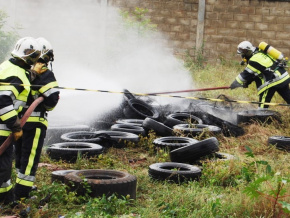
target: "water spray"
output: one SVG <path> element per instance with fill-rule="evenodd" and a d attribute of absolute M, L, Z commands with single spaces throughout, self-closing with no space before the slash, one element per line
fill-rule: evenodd
<path fill-rule="evenodd" d="M 98 92 L 105 93 L 126 94 L 132 94 L 138 96 L 156 96 L 161 97 L 178 98 L 183 99 L 200 100 L 218 102 L 229 102 L 247 104 L 255 104 L 259 105 L 262 104 L 272 106 L 286 106 L 290 107 L 290 104 L 276 103 L 268 103 L 252 101 L 236 100 L 224 99 L 206 98 L 202 97 L 184 96 L 170 95 L 149 93 L 134 93 L 123 91 L 100 90 L 90 89 L 78 88 L 53 86 L 45 85 L 47 86 L 39 85 L 35 85 L 12 83 L 8 83 L 0 82 L 0 85 L 17 85 L 22 86 L 39 87 L 43 87 L 59 89 L 71 90 L 80 91 L 85 91 Z M 227 89 L 230 87 L 217 87 L 215 88 L 207 88 L 203 89 L 203 91 L 217 89 Z M 199 90 L 197 89 L 196 89 L 194 90 Z M 187 90 L 186 90 L 184 91 L 189 91 Z"/>

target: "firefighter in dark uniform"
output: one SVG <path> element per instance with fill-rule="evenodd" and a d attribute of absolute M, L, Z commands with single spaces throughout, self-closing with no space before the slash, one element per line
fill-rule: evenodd
<path fill-rule="evenodd" d="M 40 48 L 38 42 L 33 37 L 26 37 L 18 40 L 11 54 L 13 58 L 3 62 L 0 66 L 0 82 L 5 83 L 11 83 L 11 85 L 0 84 L 0 145 L 4 144 L 3 143 L 12 132 L 14 140 L 18 140 L 22 135 L 22 129 L 20 125 L 20 121 L 18 116 L 21 112 L 26 103 L 30 90 L 30 86 L 20 86 L 15 84 L 25 84 L 30 85 L 30 75 L 29 71 L 32 65 L 34 65 L 39 58 L 40 54 Z M 13 186 L 11 183 L 12 159 L 13 151 L 13 147 L 11 144 L 0 157 L 0 203 L 8 204 L 13 202 Z"/>
<path fill-rule="evenodd" d="M 36 78 L 31 83 L 31 92 L 28 99 L 26 108 L 28 108 L 33 102 L 36 99 L 40 96 L 44 96 L 44 101 L 37 106 L 23 127 L 23 136 L 15 145 L 15 151 L 16 157 L 15 164 L 17 172 L 16 184 L 14 189 L 15 199 L 18 200 L 29 197 L 29 194 L 35 182 L 35 177 L 45 137 L 48 124 L 47 115 L 47 111 L 52 111 L 57 104 L 59 97 L 59 90 L 55 88 L 58 85 L 53 72 L 48 69 L 48 64 L 54 60 L 53 50 L 50 43 L 45 38 L 38 38 L 37 41 L 40 45 L 42 49 L 40 57 L 33 69 L 36 73 Z"/>
<path fill-rule="evenodd" d="M 261 109 L 266 109 L 270 106 L 262 103 L 270 103 L 272 98 L 276 92 L 290 105 L 290 93 L 289 84 L 290 80 L 288 72 L 285 69 L 285 64 L 279 64 L 269 55 L 260 49 L 254 46 L 248 41 L 243 41 L 238 45 L 238 49 L 237 51 L 245 61 L 247 65 L 243 72 L 242 72 L 236 77 L 235 81 L 231 84 L 230 88 L 233 89 L 240 87 L 247 88 L 249 84 L 255 81 L 258 92 L 260 102 L 259 107 Z"/>

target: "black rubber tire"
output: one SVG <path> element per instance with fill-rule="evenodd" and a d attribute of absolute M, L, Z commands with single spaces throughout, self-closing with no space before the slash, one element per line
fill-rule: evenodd
<path fill-rule="evenodd" d="M 103 148 L 101 145 L 93 143 L 81 142 L 61 142 L 63 143 L 59 143 L 53 144 L 51 145 L 46 148 L 46 151 L 50 158 L 56 160 L 65 160 L 71 162 L 77 161 L 76 160 L 79 153 L 82 156 L 90 157 L 97 156 L 103 153 Z"/>
<path fill-rule="evenodd" d="M 87 131 L 79 131 L 75 132 L 69 132 L 62 135 L 61 134 L 61 139 L 65 142 L 85 142 L 94 143 L 98 144 L 101 140 L 102 139 L 98 137 L 100 136 L 95 133 L 96 132 Z"/>
<path fill-rule="evenodd" d="M 58 181 L 62 183 L 64 183 L 64 179 L 65 175 L 66 175 L 72 172 L 77 171 L 75 170 L 55 170 L 57 171 L 53 171 L 51 174 L 51 182 Z"/>
<path fill-rule="evenodd" d="M 204 111 L 194 111 L 196 112 L 192 112 L 192 114 L 202 119 L 204 124 L 212 125 L 220 127 L 222 131 L 223 135 L 228 137 L 231 136 L 237 137 L 243 135 L 245 132 L 243 128 L 237 125 L 237 121 L 235 120 L 238 118 L 233 119 L 236 121 L 230 122 L 225 120 L 211 114 Z"/>
<path fill-rule="evenodd" d="M 199 118 L 193 115 L 191 115 L 187 113 L 172 113 L 174 114 L 169 114 L 164 122 L 164 124 L 170 127 L 171 128 L 176 125 L 179 124 L 189 124 L 187 123 L 194 124 L 203 124 L 203 121 Z"/>
<path fill-rule="evenodd" d="M 192 125 L 188 124 L 178 124 L 173 127 L 173 130 L 178 131 L 180 131 L 185 134 L 189 134 L 193 136 L 196 136 L 200 134 L 205 131 L 208 132 L 215 134 L 220 134 L 221 132 L 221 128 L 216 126 L 203 124 L 196 124 Z"/>
<path fill-rule="evenodd" d="M 218 140 L 214 137 L 212 137 L 198 142 L 192 145 L 182 147 L 174 150 L 170 152 L 170 158 L 172 162 L 187 163 L 193 163 L 197 161 L 201 158 L 205 156 L 210 155 L 214 153 L 219 151 L 219 144 Z"/>
<path fill-rule="evenodd" d="M 111 130 L 113 131 L 117 131 L 133 133 L 139 135 L 145 136 L 146 134 L 146 132 L 143 127 L 129 124 L 115 124 L 111 126 Z"/>
<path fill-rule="evenodd" d="M 250 124 L 258 121 L 264 123 L 270 123 L 274 120 L 275 120 L 281 123 L 282 122 L 281 117 L 281 116 L 278 112 L 269 110 L 245 110 L 247 111 L 242 111 L 237 114 L 237 123 L 239 124 L 243 123 Z"/>
<path fill-rule="evenodd" d="M 105 147 L 109 148 L 110 147 L 121 148 L 126 147 L 127 142 L 136 143 L 140 140 L 139 136 L 133 133 L 117 131 L 105 130 L 95 131 L 96 134 L 101 134 L 105 136 L 100 138 L 102 139 L 100 143 L 100 144 Z"/>
<path fill-rule="evenodd" d="M 150 118 L 146 118 L 143 123 L 143 127 L 148 130 L 153 130 L 157 135 L 162 136 L 172 136 L 173 134 L 173 129 L 167 126 L 162 123 Z"/>
<path fill-rule="evenodd" d="M 176 183 L 181 183 L 186 181 L 197 180 L 200 178 L 201 174 L 201 170 L 199 167 L 190 165 L 188 164 L 169 162 L 163 162 L 165 163 L 160 163 L 150 164 L 148 172 L 149 176 L 153 179 L 162 181 L 166 180 L 168 181 L 172 181 Z"/>
<path fill-rule="evenodd" d="M 136 98 L 129 90 L 125 89 L 123 90 L 124 96 L 124 98 L 128 101 L 132 99 L 136 99 Z"/>
<path fill-rule="evenodd" d="M 44 140 L 44 145 L 49 145 L 51 144 L 63 142 L 63 141 L 60 136 L 68 132 L 83 131 L 89 131 L 90 129 L 90 127 L 86 125 L 71 125 L 67 124 L 69 125 L 49 125 L 47 130 L 46 132 L 46 136 Z"/>
<path fill-rule="evenodd" d="M 276 148 L 280 150 L 284 150 L 289 152 L 290 150 L 290 137 L 284 136 L 272 136 L 268 138 L 268 145 L 272 145 L 276 146 Z"/>
<path fill-rule="evenodd" d="M 148 117 L 154 119 L 158 119 L 159 117 L 159 112 L 152 106 L 141 100 L 137 99 L 131 99 L 128 101 L 128 105 L 123 109 L 123 112 L 126 118 L 131 119 L 144 119 Z"/>
<path fill-rule="evenodd" d="M 155 138 L 157 139 L 153 140 L 153 144 L 157 147 L 170 149 L 168 150 L 171 151 L 178 148 L 194 144 L 198 142 L 198 140 L 192 138 L 186 137 L 179 137 L 173 136 L 169 136 L 167 137 Z"/>
<path fill-rule="evenodd" d="M 143 123 L 144 119 L 120 119 L 115 122 L 118 124 L 129 124 L 139 126 L 143 126 Z"/>
<path fill-rule="evenodd" d="M 64 181 L 72 191 L 76 191 L 77 195 L 83 195 L 88 194 L 92 197 L 101 197 L 105 194 L 107 197 L 113 195 L 111 194 L 116 194 L 118 197 L 130 195 L 130 199 L 136 199 L 137 177 L 125 172 L 113 170 L 109 170 L 93 169 L 91 170 L 79 170 L 66 175 Z M 86 184 L 90 186 L 91 193 L 87 193 Z M 85 187 L 83 183 L 85 177 L 87 179 Z"/>

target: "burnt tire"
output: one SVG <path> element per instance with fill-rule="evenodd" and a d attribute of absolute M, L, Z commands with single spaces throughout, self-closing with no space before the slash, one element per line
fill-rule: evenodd
<path fill-rule="evenodd" d="M 174 126 L 178 124 L 185 124 L 189 123 L 192 124 L 201 124 L 204 122 L 201 119 L 193 115 L 191 115 L 187 113 L 172 113 L 174 114 L 169 114 L 166 118 L 164 122 L 164 124 L 172 128 Z"/>
<path fill-rule="evenodd" d="M 172 136 L 173 134 L 173 129 L 167 126 L 162 123 L 150 118 L 146 118 L 143 123 L 143 127 L 148 130 L 153 130 L 157 135 L 162 136 Z"/>
<path fill-rule="evenodd" d="M 127 101 L 132 99 L 136 99 L 136 98 L 129 90 L 125 89 L 123 90 L 124 96 L 124 97 Z"/>
<path fill-rule="evenodd" d="M 149 167 L 148 173 L 151 178 L 155 180 L 164 181 L 164 180 L 171 181 L 177 183 L 181 183 L 187 181 L 197 180 L 200 178 L 201 174 L 201 170 L 199 167 L 181 163 L 167 162 L 163 162 L 165 163 L 159 163 L 151 164 Z"/>
<path fill-rule="evenodd" d="M 268 138 L 268 145 L 274 145 L 277 149 L 282 150 L 288 151 L 289 153 L 290 149 L 290 137 L 284 136 L 272 136 Z"/>
<path fill-rule="evenodd" d="M 97 131 L 94 133 L 102 135 L 100 144 L 105 147 L 109 148 L 110 147 L 121 148 L 126 147 L 127 143 L 129 142 L 133 143 L 137 143 L 139 140 L 139 136 L 133 133 L 117 131 L 105 130 L 99 130 L 101 131 Z"/>
<path fill-rule="evenodd" d="M 119 197 L 131 195 L 130 196 L 131 199 L 136 199 L 136 194 L 137 180 L 136 176 L 134 176 L 126 172 L 119 171 L 113 170 L 101 170 L 96 169 L 92 170 L 80 170 L 70 173 L 65 176 L 65 182 L 72 191 L 76 191 L 77 195 L 83 195 L 87 194 L 92 197 L 102 197 L 103 195 L 110 196 L 115 194 Z M 89 185 L 91 192 L 88 194 L 86 186 Z M 87 181 L 84 184 L 84 179 Z"/>
<path fill-rule="evenodd" d="M 178 124 L 173 127 L 173 128 L 176 132 L 177 131 L 181 132 L 185 134 L 189 134 L 193 136 L 197 136 L 204 132 L 208 132 L 214 134 L 220 134 L 221 132 L 221 128 L 217 126 L 212 125 L 200 124 L 192 124 L 194 125 L 186 124 Z"/>
<path fill-rule="evenodd" d="M 153 141 L 153 144 L 157 147 L 170 149 L 168 150 L 171 151 L 178 148 L 190 145 L 192 145 L 198 142 L 198 140 L 191 138 L 187 137 L 183 137 L 167 136 L 169 137 L 164 137 L 158 138 Z"/>
<path fill-rule="evenodd" d="M 116 121 L 116 124 L 129 124 L 138 126 L 142 126 L 143 124 L 144 119 L 120 119 Z"/>
<path fill-rule="evenodd" d="M 94 143 L 98 144 L 101 140 L 100 135 L 96 134 L 95 132 L 85 131 L 78 131 L 77 132 L 73 132 L 63 133 L 65 134 L 61 135 L 61 139 L 66 142 L 83 142 Z"/>
<path fill-rule="evenodd" d="M 172 162 L 187 163 L 194 163 L 204 156 L 210 155 L 214 153 L 219 151 L 219 144 L 218 140 L 214 137 L 212 137 L 198 142 L 192 145 L 182 147 L 174 150 L 170 152 L 170 158 Z"/>
<path fill-rule="evenodd" d="M 145 136 L 146 134 L 146 132 L 143 127 L 130 124 L 115 124 L 111 126 L 111 130 L 113 131 L 117 131 L 133 133 L 139 135 Z"/>
<path fill-rule="evenodd" d="M 269 110 L 245 110 L 247 111 L 242 111 L 237 114 L 237 123 L 239 124 L 243 123 L 248 124 L 250 124 L 254 122 L 268 123 L 268 124 L 274 121 L 275 120 L 281 123 L 282 122 L 281 117 L 281 116 L 278 112 Z"/>
<path fill-rule="evenodd" d="M 128 101 L 128 105 L 123 109 L 123 112 L 126 118 L 131 119 L 144 119 L 148 117 L 154 119 L 158 119 L 159 117 L 159 112 L 152 106 L 141 100 L 137 99 L 131 99 Z"/>
<path fill-rule="evenodd" d="M 51 174 L 51 182 L 58 181 L 64 183 L 64 178 L 66 174 L 67 176 L 67 174 L 75 171 L 77 170 L 55 170 L 57 171 L 53 171 Z"/>
<path fill-rule="evenodd" d="M 83 157 L 92 157 L 97 156 L 103 153 L 103 147 L 100 145 L 94 143 L 80 142 L 61 142 L 63 143 L 59 143 L 53 144 L 47 147 L 46 152 L 51 159 L 58 160 L 65 160 L 71 162 L 73 162 L 77 160 L 78 155 L 82 156 Z"/>

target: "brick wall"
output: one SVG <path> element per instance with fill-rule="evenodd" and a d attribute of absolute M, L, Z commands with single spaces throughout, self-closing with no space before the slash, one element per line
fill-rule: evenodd
<path fill-rule="evenodd" d="M 256 0 L 206 0 L 204 35 L 204 56 L 210 61 L 215 61 L 222 58 L 233 59 L 239 59 L 236 55 L 236 48 L 239 43 L 244 40 L 251 41 L 256 47 L 263 40 L 283 52 L 285 56 L 290 56 L 290 42 L 288 39 L 290 35 L 290 1 Z M 108 0 L 108 4 L 124 10 L 132 11 L 136 7 L 149 9 L 148 16 L 153 23 L 157 24 L 159 30 L 163 32 L 168 38 L 168 47 L 173 49 L 175 53 L 182 54 L 189 50 L 191 55 L 194 55 L 196 41 L 198 6 L 199 0 Z"/>

